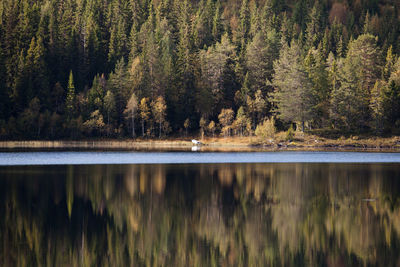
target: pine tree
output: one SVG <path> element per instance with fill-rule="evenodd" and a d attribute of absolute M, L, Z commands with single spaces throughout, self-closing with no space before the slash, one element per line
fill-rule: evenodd
<path fill-rule="evenodd" d="M 363 29 L 363 34 L 373 34 L 371 25 L 371 21 L 369 12 L 368 10 L 365 16 L 364 24 Z"/>
<path fill-rule="evenodd" d="M 388 88 L 384 91 L 383 102 L 384 116 L 386 124 L 385 123 L 385 128 L 390 129 L 399 128 L 400 124 L 400 58 L 398 58 L 394 66 L 386 88 Z"/>
<path fill-rule="evenodd" d="M 299 0 L 295 2 L 295 5 L 293 11 L 292 19 L 300 28 L 300 32 L 304 32 L 304 31 L 306 28 L 307 9 L 308 9 L 306 0 Z"/>
<path fill-rule="evenodd" d="M 0 121 L 5 121 L 8 117 L 9 112 L 10 114 L 9 97 L 7 90 L 8 92 L 6 85 L 6 74 L 5 61 L 2 43 L 1 37 L 0 40 Z M 2 35 L 3 34 L 2 29 L 0 24 L 0 35 Z"/>
<path fill-rule="evenodd" d="M 145 134 L 145 122 L 147 122 L 149 120 L 150 116 L 150 112 L 148 104 L 149 100 L 146 98 L 142 98 L 140 102 L 139 107 L 140 114 L 142 125 L 142 135 L 144 138 Z"/>
<path fill-rule="evenodd" d="M 125 22 L 120 18 L 117 22 L 112 23 L 111 33 L 110 35 L 109 48 L 108 59 L 110 66 L 114 66 L 117 60 L 118 60 L 123 57 L 127 59 L 128 49 L 127 47 L 128 39 L 125 32 L 126 30 Z"/>
<path fill-rule="evenodd" d="M 198 9 L 193 23 L 193 36 L 194 44 L 197 48 L 201 48 L 205 45 L 206 41 L 207 29 L 207 20 L 205 12 L 204 0 L 199 1 Z"/>
<path fill-rule="evenodd" d="M 266 100 L 261 90 L 260 89 L 256 91 L 254 98 L 254 102 L 255 110 L 257 114 L 256 116 L 257 118 L 257 122 L 254 124 L 256 124 L 261 121 L 261 118 L 265 116 L 266 109 L 267 105 Z"/>
<path fill-rule="evenodd" d="M 215 4 L 215 14 L 213 18 L 212 27 L 212 33 L 214 43 L 219 41 L 222 34 L 223 28 L 222 30 L 221 13 L 221 7 L 220 0 L 217 0 Z"/>
<path fill-rule="evenodd" d="M 115 106 L 115 101 L 114 94 L 110 91 L 108 90 L 104 98 L 104 107 L 107 114 L 107 120 L 108 132 L 109 134 L 110 122 L 110 114 L 112 114 L 115 110 L 116 104 Z"/>
<path fill-rule="evenodd" d="M 173 73 L 174 77 L 173 92 L 172 96 L 170 97 L 173 111 L 173 117 L 176 118 L 175 122 L 177 127 L 182 124 L 187 115 L 192 116 L 194 112 L 195 94 L 193 58 L 192 49 L 193 48 L 191 38 L 192 34 L 190 30 L 190 13 L 191 7 L 188 0 L 184 0 L 180 5 L 181 15 L 178 24 L 179 31 L 178 36 L 178 42 L 176 50 L 176 62 Z"/>
<path fill-rule="evenodd" d="M 116 64 L 114 72 L 111 73 L 109 78 L 107 84 L 109 88 L 115 97 L 116 110 L 118 115 L 119 122 L 123 122 L 123 112 L 125 108 L 127 102 L 132 92 L 132 81 L 126 66 L 123 57 Z"/>
<path fill-rule="evenodd" d="M 272 0 L 266 0 L 263 7 L 261 17 L 261 30 L 265 36 L 269 31 L 275 29 L 275 19 L 276 21 L 275 13 L 274 13 Z"/>
<path fill-rule="evenodd" d="M 152 102 L 152 111 L 155 119 L 158 124 L 159 122 L 159 138 L 161 138 L 162 130 L 162 124 L 165 122 L 166 112 L 167 107 L 164 99 L 162 96 L 158 96 L 155 101 Z"/>
<path fill-rule="evenodd" d="M 247 117 L 244 109 L 242 105 L 238 110 L 237 112 L 235 121 L 233 122 L 234 128 L 238 132 L 240 136 L 243 136 L 245 132 L 246 127 L 249 119 Z"/>
<path fill-rule="evenodd" d="M 201 71 L 201 77 L 198 78 L 200 81 L 202 89 L 197 97 L 197 108 L 202 114 L 206 116 L 214 114 L 215 111 L 220 109 L 227 100 L 228 102 L 230 93 L 227 91 L 233 87 L 232 75 L 234 71 L 233 68 L 233 63 L 235 56 L 235 47 L 231 43 L 227 35 L 223 35 L 220 42 L 216 43 L 215 46 L 209 48 L 207 51 L 203 50 L 199 52 Z"/>
<path fill-rule="evenodd" d="M 329 100 L 330 92 L 329 88 L 328 71 L 327 72 L 328 67 L 324 57 L 320 49 L 310 49 L 304 61 L 305 66 L 310 80 L 312 84 L 310 101 L 312 106 L 311 119 L 314 124 L 313 126 L 320 127 L 327 125 L 327 121 L 329 112 Z"/>
<path fill-rule="evenodd" d="M 87 94 L 88 104 L 88 108 L 90 109 L 90 113 L 98 109 L 101 110 L 103 109 L 103 101 L 107 90 L 106 87 L 106 82 L 104 74 L 100 75 L 96 75 L 93 80 L 92 85 L 90 89 Z"/>
<path fill-rule="evenodd" d="M 126 108 L 124 112 L 126 115 L 127 119 L 131 119 L 132 133 L 132 138 L 135 138 L 136 135 L 135 130 L 135 116 L 137 112 L 138 106 L 138 101 L 135 93 L 132 93 L 132 94 L 127 104 Z"/>
<path fill-rule="evenodd" d="M 214 121 L 212 121 L 208 124 L 207 129 L 208 127 L 208 131 L 212 133 L 212 137 L 214 138 L 216 126 Z"/>
<path fill-rule="evenodd" d="M 331 100 L 332 116 L 336 122 L 336 127 L 344 127 L 348 129 L 360 129 L 366 128 L 370 117 L 369 104 L 371 91 L 376 81 L 380 76 L 381 65 L 380 60 L 381 56 L 376 47 L 376 39 L 371 35 L 361 35 L 355 40 L 350 42 L 349 46 L 349 50 L 347 55 L 343 62 L 343 67 L 339 68 L 340 76 L 339 83 L 340 87 L 333 88 Z"/>
<path fill-rule="evenodd" d="M 74 117 L 75 111 L 75 88 L 72 70 L 71 70 L 69 75 L 67 91 L 66 102 L 66 117 L 70 120 Z"/>
<path fill-rule="evenodd" d="M 203 117 L 201 117 L 199 123 L 200 131 L 200 135 L 202 140 L 204 139 L 205 131 L 207 124 L 207 120 Z"/>
<path fill-rule="evenodd" d="M 188 133 L 188 129 L 190 126 L 190 121 L 188 117 L 184 122 L 185 135 L 186 137 Z"/>
<path fill-rule="evenodd" d="M 261 29 L 261 21 L 259 12 L 259 8 L 257 2 L 253 0 L 250 0 L 249 6 L 250 16 L 250 26 L 248 36 L 249 40 L 251 40 Z M 248 43 L 247 39 L 246 42 Z"/>
<path fill-rule="evenodd" d="M 273 68 L 273 61 L 276 60 L 277 56 L 279 53 L 279 39 L 275 31 L 273 30 L 268 33 L 268 36 L 264 37 L 262 33 L 260 32 L 254 37 L 253 41 L 249 43 L 247 48 L 246 55 L 246 60 L 248 72 L 248 76 L 249 90 L 250 88 L 249 94 L 252 95 L 259 90 L 265 94 L 270 92 L 271 88 L 267 86 L 267 80 L 272 80 Z"/>
<path fill-rule="evenodd" d="M 302 130 L 304 131 L 304 125 L 306 121 L 310 120 L 312 110 L 310 89 L 312 86 L 302 61 L 300 47 L 296 42 L 292 41 L 291 45 L 282 47 L 279 59 L 274 62 L 274 74 L 272 82 L 275 88 L 273 95 L 276 106 L 275 111 L 280 119 L 289 122 L 301 123 Z"/>
<path fill-rule="evenodd" d="M 383 71 L 383 79 L 388 80 L 391 75 L 392 72 L 394 68 L 395 60 L 395 55 L 393 55 L 393 48 L 391 45 L 387 51 L 386 60 L 385 65 Z"/>
<path fill-rule="evenodd" d="M 129 56 L 130 62 L 134 60 L 140 53 L 139 38 L 139 26 L 136 21 L 134 21 L 131 27 L 131 30 L 129 36 L 129 43 L 130 51 Z"/>
<path fill-rule="evenodd" d="M 308 22 L 306 25 L 306 45 L 309 49 L 310 48 L 317 46 L 321 39 L 322 31 L 322 18 L 321 9 L 322 9 L 319 3 L 319 1 L 316 1 L 310 13 Z"/>
<path fill-rule="evenodd" d="M 383 132 L 384 128 L 384 119 L 385 121 L 384 114 L 384 105 L 385 97 L 384 99 L 386 88 L 386 82 L 382 81 L 376 81 L 376 82 L 371 92 L 371 97 L 370 101 L 369 106 L 371 110 L 372 121 L 371 122 L 371 128 L 374 129 L 374 130 L 376 134 L 380 134 Z"/>
<path fill-rule="evenodd" d="M 225 137 L 228 136 L 230 136 L 232 123 L 234 118 L 234 111 L 231 109 L 222 109 L 219 115 L 218 116 L 219 121 L 222 127 L 222 130 L 221 130 Z"/>
<path fill-rule="evenodd" d="M 245 49 L 248 38 L 248 36 L 250 29 L 250 13 L 248 0 L 242 0 L 239 19 L 239 25 L 236 36 L 236 43 L 239 52 Z"/>

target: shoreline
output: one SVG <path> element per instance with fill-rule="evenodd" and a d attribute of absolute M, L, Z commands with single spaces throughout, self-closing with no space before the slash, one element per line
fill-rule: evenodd
<path fill-rule="evenodd" d="M 255 137 L 232 137 L 226 138 L 222 137 L 198 139 L 204 144 L 197 146 L 193 145 L 190 138 L 162 139 L 131 139 L 117 140 L 113 139 L 105 140 L 83 140 L 75 141 L 69 140 L 47 141 L 32 140 L 18 141 L 0 141 L 0 150 L 4 151 L 15 150 L 19 151 L 28 150 L 58 150 L 62 149 L 71 150 L 77 149 L 88 150 L 109 150 L 160 151 L 225 151 L 229 152 L 244 151 L 284 151 L 288 150 L 309 151 L 375 151 L 400 152 L 400 137 L 391 137 L 387 138 L 375 137 L 360 139 L 349 138 L 347 139 L 333 139 L 317 138 L 314 136 L 306 136 L 301 139 L 296 138 L 294 141 L 283 141 L 278 138 L 273 141 L 261 142 Z"/>

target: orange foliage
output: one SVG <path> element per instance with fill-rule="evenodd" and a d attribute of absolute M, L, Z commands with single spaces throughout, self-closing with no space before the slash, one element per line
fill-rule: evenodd
<path fill-rule="evenodd" d="M 348 10 L 347 5 L 343 4 L 345 3 L 341 3 L 335 2 L 337 3 L 334 3 L 329 14 L 329 22 L 332 24 L 335 20 L 340 23 L 345 24 L 348 14 Z"/>

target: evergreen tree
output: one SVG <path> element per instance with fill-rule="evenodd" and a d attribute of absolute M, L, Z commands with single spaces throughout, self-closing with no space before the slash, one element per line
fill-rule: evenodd
<path fill-rule="evenodd" d="M 201 0 L 199 3 L 198 8 L 195 19 L 194 18 L 193 29 L 193 35 L 194 45 L 198 48 L 202 48 L 205 44 L 207 32 L 207 18 L 206 18 L 204 2 L 205 1 Z"/>
<path fill-rule="evenodd" d="M 108 90 L 104 98 L 104 107 L 107 114 L 107 120 L 108 132 L 109 134 L 110 122 L 110 114 L 112 114 L 115 110 L 115 101 L 114 94 L 110 91 Z"/>
<path fill-rule="evenodd" d="M 266 0 L 263 7 L 261 17 L 261 30 L 265 36 L 269 31 L 270 31 L 274 29 L 276 30 L 276 16 L 273 9 L 273 5 L 272 0 Z"/>
<path fill-rule="evenodd" d="M 231 89 L 234 82 L 232 76 L 234 71 L 233 68 L 233 63 L 235 56 L 235 49 L 226 35 L 224 35 L 218 43 L 208 49 L 207 51 L 203 50 L 199 53 L 201 69 L 201 76 L 200 78 L 202 89 L 197 97 L 197 108 L 202 114 L 207 116 L 214 114 L 215 111 L 218 110 L 232 98 L 232 92 L 227 91 Z"/>
<path fill-rule="evenodd" d="M 303 131 L 305 122 L 311 119 L 312 106 L 310 89 L 312 86 L 302 61 L 300 47 L 296 42 L 292 41 L 291 45 L 282 47 L 280 55 L 278 60 L 274 62 L 274 75 L 272 80 L 275 90 L 272 95 L 276 105 L 275 112 L 277 113 L 277 117 L 285 121 L 290 122 L 300 123 Z"/>
<path fill-rule="evenodd" d="M 162 124 L 165 122 L 166 112 L 167 107 L 164 99 L 162 96 L 158 96 L 155 101 L 152 102 L 152 110 L 154 117 L 156 121 L 159 125 L 159 138 L 161 138 L 162 130 Z"/>
<path fill-rule="evenodd" d="M 242 105 L 238 110 L 237 112 L 235 121 L 233 122 L 233 126 L 236 130 L 240 136 L 243 136 L 245 132 L 246 127 L 249 120 L 247 117 L 244 109 Z"/>
<path fill-rule="evenodd" d="M 387 51 L 386 59 L 385 64 L 383 71 L 383 79 L 388 80 L 391 75 L 392 72 L 394 68 L 395 60 L 396 59 L 394 54 L 393 53 L 393 49 L 391 45 Z"/>
<path fill-rule="evenodd" d="M 180 5 L 181 15 L 178 25 L 179 31 L 178 38 L 178 42 L 176 50 L 176 63 L 174 69 L 174 87 L 173 94 L 171 97 L 173 108 L 173 115 L 176 125 L 182 125 L 183 122 L 187 115 L 193 116 L 195 98 L 193 64 L 192 43 L 191 38 L 192 34 L 190 30 L 190 13 L 191 7 L 188 0 L 184 0 Z"/>
<path fill-rule="evenodd" d="M 126 108 L 124 112 L 126 115 L 127 119 L 131 119 L 132 134 L 132 138 L 134 138 L 136 137 L 135 128 L 135 116 L 137 112 L 138 108 L 138 101 L 136 96 L 133 92 L 127 104 Z"/>
<path fill-rule="evenodd" d="M 245 49 L 248 38 L 248 36 L 250 29 L 250 13 L 248 0 L 242 0 L 241 8 L 240 11 L 239 24 L 236 36 L 236 42 L 238 49 L 239 52 Z"/>
<path fill-rule="evenodd" d="M 108 60 L 110 64 L 110 66 L 114 66 L 117 60 L 118 60 L 123 57 L 127 58 L 128 51 L 127 47 L 128 39 L 125 32 L 126 30 L 125 22 L 121 19 L 119 19 L 116 23 L 112 23 L 110 39 L 109 43 L 109 47 Z"/>
<path fill-rule="evenodd" d="M 386 89 L 383 93 L 383 108 L 384 116 L 386 124 L 385 123 L 385 128 L 389 130 L 391 129 L 400 128 L 400 58 L 398 58 L 395 64 L 388 82 Z"/>
<path fill-rule="evenodd" d="M 304 31 L 306 28 L 307 8 L 308 10 L 307 1 L 305 0 L 300 0 L 295 2 L 295 6 L 294 6 L 292 19 L 294 23 L 296 23 L 300 28 L 300 32 L 304 32 Z"/>
<path fill-rule="evenodd" d="M 75 88 L 72 70 L 71 70 L 69 75 L 67 91 L 66 102 L 66 117 L 70 120 L 74 117 L 75 111 Z"/>
<path fill-rule="evenodd" d="M 267 85 L 267 81 L 272 79 L 273 69 L 273 63 L 279 53 L 279 39 L 277 35 L 274 30 L 273 30 L 268 33 L 268 36 L 264 37 L 261 32 L 257 33 L 252 42 L 248 45 L 246 53 L 246 59 L 248 72 L 247 81 L 249 85 L 249 94 L 254 95 L 258 91 L 262 92 L 263 96 L 271 92 L 272 88 Z M 268 109 L 271 107 L 268 105 Z"/>
<path fill-rule="evenodd" d="M 319 127 L 326 126 L 329 113 L 329 99 L 330 95 L 328 73 L 328 67 L 321 50 L 319 49 L 310 49 L 304 61 L 305 66 L 310 80 L 312 84 L 310 101 L 312 106 L 311 119 L 314 125 L 313 126 Z"/>
<path fill-rule="evenodd" d="M 123 121 L 123 112 L 125 108 L 127 102 L 132 92 L 132 85 L 131 87 L 132 82 L 123 58 L 121 58 L 116 64 L 114 72 L 111 73 L 107 83 L 109 86 L 110 91 L 114 94 L 115 100 L 116 109 L 118 116 L 118 124 Z"/>
<path fill-rule="evenodd" d="M 98 109 L 103 109 L 103 102 L 106 91 L 106 84 L 105 86 L 106 81 L 104 75 L 96 75 L 94 79 L 93 80 L 92 86 L 88 92 L 87 94 L 88 102 L 88 108 L 90 109 L 90 113 Z"/>
<path fill-rule="evenodd" d="M 385 121 L 384 114 L 384 104 L 385 98 L 384 98 L 386 84 L 384 81 L 376 81 L 376 82 L 371 92 L 370 106 L 372 120 L 371 123 L 371 128 L 374 129 L 374 130 L 376 134 L 380 134 L 383 132 L 384 128 L 384 119 Z"/>
<path fill-rule="evenodd" d="M 6 84 L 6 78 L 5 57 L 3 47 L 2 38 L 0 38 L 0 121 L 4 121 L 8 118 L 10 111 L 9 96 Z M 2 28 L 0 24 L 0 35 L 3 35 Z"/>
<path fill-rule="evenodd" d="M 343 63 L 343 67 L 339 69 L 340 73 L 339 78 L 340 87 L 333 89 L 331 101 L 332 112 L 332 116 L 337 127 L 344 127 L 348 129 L 362 129 L 367 127 L 370 116 L 369 108 L 370 94 L 373 87 L 376 81 L 380 76 L 381 65 L 380 60 L 381 56 L 376 47 L 376 39 L 371 35 L 362 35 L 349 44 L 349 51 Z"/>
<path fill-rule="evenodd" d="M 220 114 L 218 116 L 219 121 L 222 127 L 222 130 L 221 130 L 225 137 L 231 135 L 231 130 L 234 117 L 234 111 L 231 109 L 222 109 Z"/>
<path fill-rule="evenodd" d="M 217 0 L 215 4 L 215 14 L 213 18 L 212 27 L 212 35 L 215 42 L 219 41 L 222 34 L 223 28 L 221 18 L 221 7 L 220 0 Z"/>
<path fill-rule="evenodd" d="M 139 105 L 140 116 L 142 124 L 142 135 L 144 138 L 145 134 L 145 122 L 147 122 L 149 120 L 150 116 L 149 103 L 148 105 L 149 100 L 146 98 L 142 98 Z"/>
<path fill-rule="evenodd" d="M 321 39 L 322 31 L 322 9 L 319 3 L 319 1 L 315 1 L 313 8 L 311 10 L 308 23 L 306 25 L 306 44 L 308 48 L 315 47 L 316 47 L 322 38 Z"/>

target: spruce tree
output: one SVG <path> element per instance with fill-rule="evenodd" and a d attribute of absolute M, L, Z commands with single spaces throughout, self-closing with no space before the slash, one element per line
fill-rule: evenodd
<path fill-rule="evenodd" d="M 294 41 L 292 41 L 290 46 L 286 46 L 282 47 L 279 59 L 274 62 L 274 74 L 272 82 L 274 86 L 275 90 L 272 94 L 274 102 L 276 106 L 275 110 L 277 117 L 285 121 L 290 122 L 299 123 L 304 131 L 304 122 L 310 121 L 312 109 L 311 100 L 311 91 L 312 85 L 302 61 L 300 46 Z"/>
<path fill-rule="evenodd" d="M 115 102 L 114 94 L 110 91 L 108 90 L 104 98 L 104 107 L 107 114 L 107 118 L 108 134 L 109 132 L 109 128 L 111 128 L 110 121 L 110 116 L 115 110 L 116 105 Z"/>
<path fill-rule="evenodd" d="M 214 43 L 219 41 L 222 34 L 223 28 L 222 30 L 221 13 L 221 7 L 220 0 L 217 0 L 215 4 L 215 14 L 213 18 L 212 25 L 212 33 Z"/>
<path fill-rule="evenodd" d="M 344 127 L 348 129 L 357 129 L 361 130 L 367 128 L 370 117 L 369 104 L 371 91 L 376 81 L 381 75 L 380 51 L 377 50 L 375 37 L 371 35 L 361 35 L 355 40 L 350 42 L 349 46 L 349 50 L 346 57 L 343 61 L 343 67 L 339 68 L 340 76 L 339 83 L 340 87 L 333 88 L 331 102 L 332 116 L 336 122 L 336 127 Z"/>
<path fill-rule="evenodd" d="M 314 124 L 313 127 L 322 127 L 327 125 L 327 121 L 329 113 L 329 99 L 330 95 L 328 75 L 328 67 L 324 57 L 320 48 L 316 49 L 311 48 L 308 53 L 304 60 L 304 64 L 306 68 L 309 78 L 312 84 L 311 93 L 310 103 L 312 106 L 311 119 Z"/>
<path fill-rule="evenodd" d="M 248 39 L 248 35 L 250 30 L 250 13 L 248 0 L 242 0 L 241 8 L 240 9 L 239 24 L 237 32 L 236 40 L 237 48 L 238 46 L 238 51 L 244 50 Z"/>
<path fill-rule="evenodd" d="M 394 47 L 390 46 L 387 51 L 386 57 L 385 64 L 383 71 L 383 79 L 388 80 L 394 68 L 395 60 L 396 59 L 394 54 L 393 53 L 393 48 Z"/>
<path fill-rule="evenodd" d="M 74 117 L 75 111 L 75 88 L 73 74 L 71 69 L 69 76 L 67 90 L 66 102 L 65 106 L 66 108 L 66 116 L 68 120 L 70 120 Z"/>

